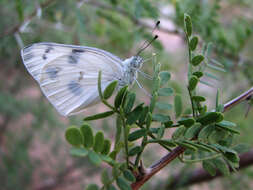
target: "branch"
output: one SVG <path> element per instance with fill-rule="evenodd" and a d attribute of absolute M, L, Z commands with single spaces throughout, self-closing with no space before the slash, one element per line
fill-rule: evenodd
<path fill-rule="evenodd" d="M 163 157 L 158 161 L 153 164 L 148 168 L 144 170 L 145 172 L 136 177 L 137 181 L 131 185 L 133 190 L 137 190 L 147 181 L 154 175 L 158 172 L 168 164 L 176 158 L 185 151 L 185 148 L 179 146 L 177 147 L 169 153 Z M 224 105 L 224 112 L 230 109 L 239 103 L 253 95 L 253 87 L 247 91 L 243 93 L 239 96 L 225 104 Z"/>
<path fill-rule="evenodd" d="M 99 1 L 89 0 L 84 0 L 83 3 L 105 10 L 108 10 L 116 12 L 128 18 L 135 24 L 146 28 L 153 29 L 155 24 L 151 24 L 151 25 L 137 18 L 133 15 L 121 7 L 117 6 L 112 6 L 108 4 L 103 3 Z M 175 28 L 174 30 L 170 30 L 167 28 L 163 27 L 159 27 L 158 30 L 164 32 L 171 34 L 178 35 L 184 36 L 182 35 L 184 35 L 183 31 L 179 31 L 181 30 Z"/>
<path fill-rule="evenodd" d="M 17 24 L 11 28 L 9 29 L 8 29 L 1 34 L 0 33 L 0 38 L 4 37 L 8 35 L 12 35 L 16 33 L 17 32 L 19 32 L 20 28 L 26 23 L 30 21 L 32 19 L 37 15 L 37 10 L 39 9 L 35 9 L 31 14 L 26 17 L 22 23 Z M 48 7 L 51 4 L 57 0 L 48 0 L 43 3 L 39 4 L 39 8 L 43 9 L 44 8 Z"/>
<path fill-rule="evenodd" d="M 201 168 L 188 172 L 186 173 L 188 174 L 182 174 L 181 172 L 173 177 L 170 184 L 166 186 L 166 189 L 170 189 L 170 190 L 179 188 L 180 187 L 188 186 L 199 183 L 212 180 L 218 177 L 222 176 L 222 174 L 218 171 L 215 172 L 218 173 L 214 176 L 212 176 L 202 168 Z M 251 150 L 247 152 L 240 155 L 239 169 L 238 170 L 245 168 L 251 165 L 253 165 L 253 149 L 251 149 Z M 182 184 L 182 176 L 187 176 L 185 181 Z M 232 172 L 233 172 L 233 170 L 229 170 Z M 184 179 L 186 178 L 184 177 L 183 177 Z"/>

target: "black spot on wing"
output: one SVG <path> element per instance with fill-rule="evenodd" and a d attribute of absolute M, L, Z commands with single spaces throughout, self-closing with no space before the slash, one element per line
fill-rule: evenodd
<path fill-rule="evenodd" d="M 86 51 L 82 49 L 72 49 L 72 51 L 70 55 L 68 57 L 68 63 L 73 64 L 77 64 L 81 54 L 82 53 Z"/>
<path fill-rule="evenodd" d="M 34 56 L 34 54 L 32 53 L 27 53 L 29 54 L 24 54 L 23 58 L 25 62 L 26 62 L 33 58 Z"/>
<path fill-rule="evenodd" d="M 86 51 L 82 49 L 72 49 L 72 53 L 82 53 Z"/>
<path fill-rule="evenodd" d="M 48 46 L 45 51 L 45 53 L 49 53 L 50 51 L 54 49 L 52 46 Z"/>
<path fill-rule="evenodd" d="M 46 54 L 43 54 L 42 58 L 44 59 L 42 60 L 46 60 L 47 58 Z"/>
<path fill-rule="evenodd" d="M 73 64 L 77 64 L 78 62 L 79 56 L 72 54 L 70 55 L 69 55 L 68 59 L 68 63 Z"/>
<path fill-rule="evenodd" d="M 46 67 L 46 72 L 48 75 L 50 79 L 56 79 L 58 76 L 58 74 L 61 69 L 58 67 L 48 67 L 47 69 Z"/>
<path fill-rule="evenodd" d="M 79 96 L 83 91 L 83 89 L 81 85 L 76 81 L 72 81 L 68 84 L 68 88 L 71 92 L 73 94 L 77 96 Z"/>

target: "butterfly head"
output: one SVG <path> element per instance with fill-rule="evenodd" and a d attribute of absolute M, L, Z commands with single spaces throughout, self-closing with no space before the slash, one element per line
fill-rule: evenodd
<path fill-rule="evenodd" d="M 134 56 L 131 58 L 130 67 L 131 67 L 135 69 L 138 69 L 142 67 L 143 62 L 143 58 L 139 56 Z"/>

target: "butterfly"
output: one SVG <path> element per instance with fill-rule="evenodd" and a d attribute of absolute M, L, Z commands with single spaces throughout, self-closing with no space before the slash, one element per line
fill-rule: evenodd
<path fill-rule="evenodd" d="M 99 102 L 99 95 L 97 87 L 98 77 L 99 70 L 102 72 L 101 83 L 102 92 L 106 87 L 107 85 L 116 80 L 118 81 L 118 89 L 126 85 L 132 85 L 136 80 L 141 89 L 142 87 L 137 80 L 137 72 L 141 72 L 144 76 L 146 75 L 139 70 L 142 66 L 143 60 L 139 55 L 143 48 L 134 56 L 123 60 L 116 56 L 104 50 L 96 48 L 83 46 L 69 45 L 45 42 L 40 43 L 36 43 L 26 47 L 21 50 L 21 56 L 24 64 L 27 70 L 38 83 L 43 93 L 60 114 L 64 116 L 68 116 L 77 114 L 85 110 L 85 108 L 89 107 Z M 158 38 L 156 35 L 154 39 Z M 151 41 L 148 45 L 152 43 Z"/>

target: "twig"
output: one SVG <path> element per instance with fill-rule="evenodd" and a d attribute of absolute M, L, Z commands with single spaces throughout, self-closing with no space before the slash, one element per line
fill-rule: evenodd
<path fill-rule="evenodd" d="M 16 25 L 9 29 L 8 29 L 1 34 L 0 33 L 0 38 L 1 38 L 8 35 L 12 35 L 16 33 L 17 31 L 18 33 L 20 29 L 24 24 L 25 23 L 29 21 L 34 17 L 37 15 L 37 9 L 35 9 L 32 13 L 25 18 L 23 22 Z M 57 0 L 48 0 L 44 2 L 40 4 L 39 3 L 39 7 L 43 9 L 44 8 L 48 7 L 51 4 Z"/>
<path fill-rule="evenodd" d="M 212 180 L 218 177 L 222 176 L 222 175 L 219 171 L 215 172 L 218 173 L 214 176 L 212 176 L 202 168 L 187 172 L 187 174 L 182 174 L 181 172 L 178 174 L 172 177 L 171 183 L 168 184 L 165 189 L 170 189 L 168 190 L 176 189 L 180 187 L 188 186 L 199 183 Z M 247 152 L 240 155 L 240 159 L 239 166 L 238 170 L 242 169 L 251 165 L 253 165 L 253 149 L 251 149 L 251 150 Z M 186 176 L 186 180 L 182 183 L 182 176 L 185 180 L 185 177 L 183 177 L 187 175 L 189 176 L 187 178 Z M 230 171 L 233 172 L 233 170 Z"/>
<path fill-rule="evenodd" d="M 185 151 L 185 148 L 178 146 L 169 153 L 163 157 L 158 161 L 153 164 L 148 168 L 145 171 L 147 172 L 138 177 L 137 175 L 137 181 L 131 185 L 133 190 L 137 190 L 147 181 L 154 175 L 158 172 L 168 164 L 176 158 Z M 253 87 L 247 91 L 243 93 L 239 96 L 225 104 L 224 105 L 224 112 L 228 110 L 239 103 L 246 99 L 252 95 L 253 95 Z"/>
<path fill-rule="evenodd" d="M 118 6 L 112 6 L 108 4 L 103 3 L 99 1 L 89 0 L 84 0 L 83 2 L 86 4 L 90 5 L 94 7 L 101 8 L 99 9 L 114 11 L 130 19 L 134 24 L 147 28 L 154 29 L 154 24 L 152 25 L 149 24 L 139 19 L 138 19 L 133 15 L 124 9 Z M 159 27 L 158 30 L 164 32 L 171 34 L 179 35 L 183 36 L 183 32 L 178 29 L 170 30 L 164 27 Z"/>

